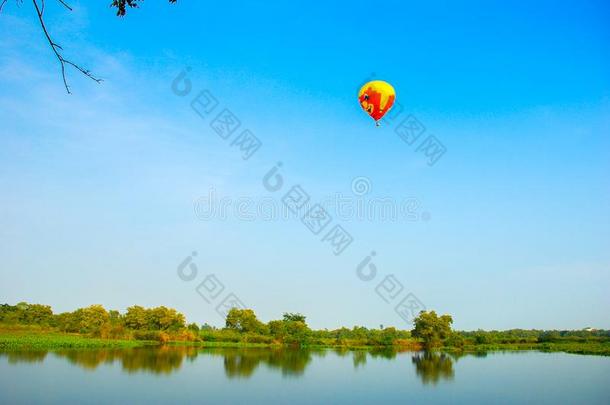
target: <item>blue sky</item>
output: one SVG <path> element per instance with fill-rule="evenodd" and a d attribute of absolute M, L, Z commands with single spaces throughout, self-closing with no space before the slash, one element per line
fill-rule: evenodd
<path fill-rule="evenodd" d="M 371 9 L 371 2 L 336 3 L 286 2 L 259 4 L 148 1 L 119 20 L 105 5 L 73 1 L 73 14 L 47 2 L 47 25 L 67 56 L 105 79 L 100 86 L 71 70 L 67 72 L 73 95 L 65 94 L 57 64 L 36 23 L 31 4 L 8 4 L 0 17 L 0 273 L 0 300 L 50 303 L 57 312 L 96 303 L 121 310 L 132 304 L 172 306 L 185 313 L 190 321 L 220 325 L 223 319 L 195 291 L 196 285 L 212 272 L 226 286 L 221 298 L 232 291 L 265 321 L 280 317 L 283 311 L 304 312 L 314 328 L 350 325 L 410 327 L 374 291 L 385 275 L 393 274 L 405 287 L 398 300 L 411 291 L 430 309 L 453 314 L 457 329 L 610 327 L 609 305 L 610 261 L 609 163 L 610 151 L 610 8 L 603 2 L 428 3 L 386 2 Z M 193 205 L 213 189 L 220 197 L 280 200 L 282 193 L 269 193 L 260 179 L 279 160 L 287 187 L 300 183 L 316 202 L 338 193 L 352 197 L 351 180 L 364 175 L 372 186 L 364 198 L 416 199 L 430 221 L 340 220 L 355 240 L 338 258 L 298 220 L 199 219 Z M 392 82 L 404 111 L 417 117 L 448 149 L 434 166 L 396 135 L 396 122 L 377 127 L 359 108 L 356 95 L 361 84 L 372 76 Z M 247 162 L 189 107 L 191 98 L 206 88 L 264 143 Z M 355 267 L 374 249 L 378 277 L 367 284 L 356 277 Z M 194 93 L 180 98 L 170 91 L 172 80 L 188 65 Z M 175 267 L 195 249 L 198 278 L 192 282 L 181 281 Z"/>

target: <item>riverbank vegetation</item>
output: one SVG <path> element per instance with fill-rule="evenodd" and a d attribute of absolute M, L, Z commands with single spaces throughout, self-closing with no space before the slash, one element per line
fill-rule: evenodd
<path fill-rule="evenodd" d="M 529 350 L 560 351 L 585 354 L 610 355 L 610 331 L 599 330 L 553 331 L 515 329 L 506 331 L 454 331 L 451 327 L 453 320 L 448 314 L 439 316 L 433 311 L 423 311 L 414 320 L 413 330 L 400 330 L 393 327 L 368 328 L 360 326 L 344 327 L 332 330 L 314 330 L 309 327 L 304 315 L 296 313 L 284 313 L 281 319 L 262 322 L 251 309 L 233 309 L 228 313 L 224 327 L 218 328 L 205 324 L 187 323 L 184 315 L 174 309 L 165 307 L 145 308 L 137 305 L 129 307 L 124 313 L 95 305 L 69 312 L 54 314 L 49 305 L 23 303 L 0 305 L 0 350 L 78 348 L 121 347 L 134 347 L 151 344 L 197 345 L 209 347 L 251 347 L 288 346 L 318 348 L 342 348 L 355 349 L 391 347 L 406 350 L 437 349 L 456 353 L 496 350 Z"/>
<path fill-rule="evenodd" d="M 86 349 L 109 348 L 130 348 L 142 346 L 149 344 L 156 344 L 156 342 L 149 342 L 132 340 L 110 339 L 95 338 L 90 336 L 72 333 L 66 333 L 58 331 L 54 328 L 45 327 L 41 327 L 34 325 L 28 325 L 0 324 L 0 350 L 37 350 L 60 349 Z"/>

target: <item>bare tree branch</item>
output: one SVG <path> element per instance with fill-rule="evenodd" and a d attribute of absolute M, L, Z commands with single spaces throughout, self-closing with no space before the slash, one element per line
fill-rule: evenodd
<path fill-rule="evenodd" d="M 43 32 L 52 50 L 60 63 L 63 82 L 68 94 L 71 94 L 67 81 L 65 69 L 66 64 L 72 66 L 91 79 L 99 83 L 103 80 L 94 77 L 89 70 L 85 69 L 71 61 L 64 58 L 58 50 L 63 50 L 63 48 L 54 42 L 50 36 L 45 24 L 43 16 L 44 4 L 44 0 L 41 0 L 42 8 L 38 4 L 37 0 L 32 0 Z M 57 0 L 59 1 L 71 10 L 69 6 L 65 4 L 62 0 Z"/>
<path fill-rule="evenodd" d="M 1 13 L 5 4 L 9 0 L 2 0 L 0 3 L 0 11 Z M 15 0 L 16 5 L 19 7 L 23 2 L 23 0 Z"/>
<path fill-rule="evenodd" d="M 62 0 L 58 0 L 61 4 L 65 6 L 68 10 L 73 11 L 73 10 L 66 2 Z"/>
<path fill-rule="evenodd" d="M 64 51 L 60 45 L 53 41 L 46 27 L 44 20 L 44 14 L 46 5 L 45 0 L 32 0 L 36 11 L 41 28 L 53 52 L 60 63 L 62 78 L 65 87 L 68 94 L 71 94 L 66 76 L 66 65 L 69 65 L 76 69 L 86 76 L 98 83 L 103 80 L 95 77 L 90 71 L 71 61 L 64 58 L 60 51 Z M 138 2 L 144 0 L 113 0 L 109 7 L 117 8 L 117 15 L 121 17 L 125 15 L 127 8 L 138 8 Z M 68 4 L 66 0 L 56 0 L 69 11 L 73 11 L 72 7 Z M 0 0 L 0 14 L 4 6 L 9 0 Z M 18 7 L 22 5 L 24 0 L 14 0 Z M 168 0 L 170 4 L 176 3 L 178 0 Z"/>

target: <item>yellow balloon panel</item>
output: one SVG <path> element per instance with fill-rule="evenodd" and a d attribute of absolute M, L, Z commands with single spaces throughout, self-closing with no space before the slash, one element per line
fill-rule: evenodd
<path fill-rule="evenodd" d="M 359 99 L 361 106 L 365 112 L 369 115 L 376 121 L 380 120 L 391 108 L 395 100 L 395 90 L 389 83 L 380 80 L 376 80 L 367 83 L 359 90 Z"/>

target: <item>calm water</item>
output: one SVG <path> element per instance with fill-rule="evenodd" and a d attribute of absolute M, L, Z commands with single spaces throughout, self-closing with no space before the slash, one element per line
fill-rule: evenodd
<path fill-rule="evenodd" d="M 194 402 L 217 403 L 402 403 L 406 402 L 461 403 L 485 402 L 502 403 L 610 403 L 610 357 L 583 356 L 559 353 L 522 352 L 456 356 L 407 352 L 263 349 L 202 349 L 179 347 L 109 350 L 77 350 L 7 353 L 0 353 L 0 403 L 64 403 L 68 402 L 103 403 L 175 403 Z"/>

